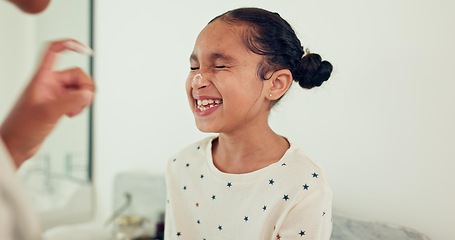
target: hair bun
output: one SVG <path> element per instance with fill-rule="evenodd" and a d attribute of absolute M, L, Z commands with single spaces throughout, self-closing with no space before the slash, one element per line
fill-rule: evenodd
<path fill-rule="evenodd" d="M 328 80 L 331 74 L 333 67 L 331 63 L 325 60 L 323 62 L 320 55 L 315 53 L 309 53 L 300 59 L 300 60 L 295 73 L 294 80 L 299 83 L 302 88 L 310 89 L 314 87 L 318 87 L 322 85 L 322 83 Z"/>

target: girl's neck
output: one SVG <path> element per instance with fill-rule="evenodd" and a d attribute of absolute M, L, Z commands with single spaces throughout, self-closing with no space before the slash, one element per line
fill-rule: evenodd
<path fill-rule="evenodd" d="M 277 134 L 268 127 L 267 131 L 259 131 L 253 134 L 240 134 L 235 135 L 225 134 L 220 134 L 218 138 L 213 141 L 212 146 L 213 163 L 220 171 L 228 173 L 246 173 L 258 170 L 278 161 L 279 161 L 290 146 L 289 142 L 283 137 Z"/>

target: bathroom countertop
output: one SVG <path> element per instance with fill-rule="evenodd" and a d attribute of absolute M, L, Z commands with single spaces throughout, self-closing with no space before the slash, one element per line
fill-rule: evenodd
<path fill-rule="evenodd" d="M 349 218 L 336 215 L 333 218 L 333 230 L 331 240 L 431 240 L 427 236 L 413 229 L 408 228 L 404 227 L 391 225 L 383 223 L 370 222 L 366 221 L 356 220 Z"/>

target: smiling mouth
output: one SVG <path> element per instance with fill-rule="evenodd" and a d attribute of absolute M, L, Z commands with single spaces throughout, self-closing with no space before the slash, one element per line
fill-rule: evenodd
<path fill-rule="evenodd" d="M 206 99 L 202 100 L 196 100 L 196 104 L 198 109 L 203 112 L 216 106 L 218 106 L 222 104 L 224 102 L 220 99 Z"/>

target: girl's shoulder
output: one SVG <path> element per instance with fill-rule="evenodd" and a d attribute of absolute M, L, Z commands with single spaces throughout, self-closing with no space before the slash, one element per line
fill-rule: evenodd
<path fill-rule="evenodd" d="M 303 181 L 303 182 L 307 181 L 315 183 L 322 185 L 327 185 L 327 181 L 324 169 L 317 162 L 310 158 L 297 146 L 290 141 L 291 146 L 285 154 L 280 161 L 275 164 L 275 168 L 279 168 L 283 170 L 280 170 L 285 173 L 285 175 L 291 179 Z"/>

